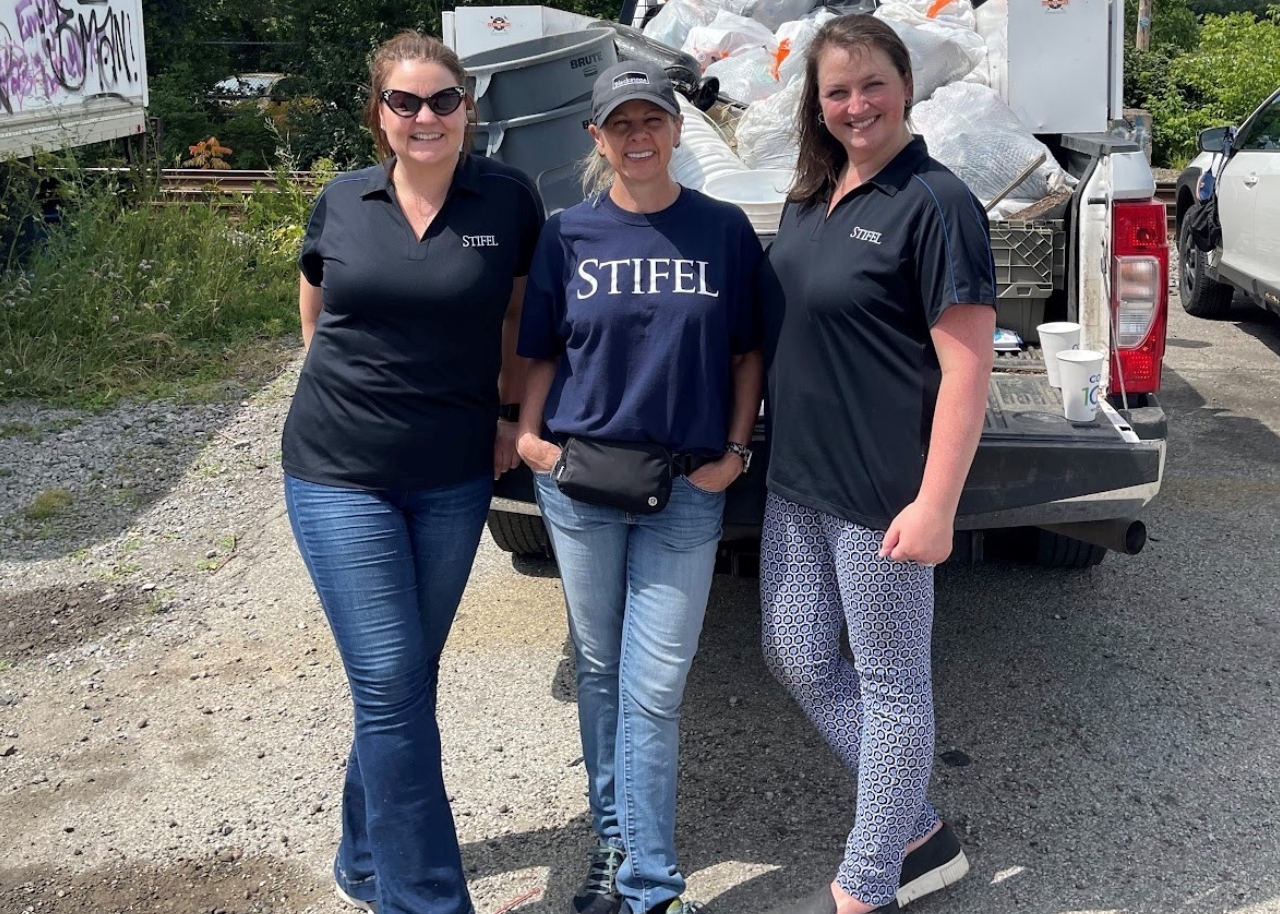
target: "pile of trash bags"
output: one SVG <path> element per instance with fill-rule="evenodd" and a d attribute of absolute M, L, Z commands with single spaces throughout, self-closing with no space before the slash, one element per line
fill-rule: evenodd
<path fill-rule="evenodd" d="M 668 0 L 645 27 L 645 36 L 694 56 L 706 77 L 718 77 L 721 94 L 747 106 L 735 128 L 736 153 L 747 168 L 794 168 L 798 154 L 795 118 L 800 98 L 806 52 L 823 21 L 852 12 L 873 15 L 890 25 L 905 43 L 912 57 L 914 92 L 910 129 L 924 136 L 932 155 L 957 173 L 986 205 L 1042 155 L 1045 161 L 1007 196 L 993 215 L 1022 208 L 1074 183 L 1003 100 L 1007 78 L 1008 0 L 988 0 L 975 10 L 970 0 L 857 0 L 838 6 L 818 5 L 817 0 Z"/>

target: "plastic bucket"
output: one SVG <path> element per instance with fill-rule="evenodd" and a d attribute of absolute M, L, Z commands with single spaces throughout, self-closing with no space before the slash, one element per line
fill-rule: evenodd
<path fill-rule="evenodd" d="M 468 74 L 468 84 L 477 105 L 478 120 L 482 122 L 506 121 L 563 107 L 589 98 L 596 76 L 617 62 L 614 29 L 593 27 L 579 31 L 542 37 L 467 56 L 461 61 Z"/>
<path fill-rule="evenodd" d="M 708 196 L 737 205 L 748 217 L 752 225 L 758 232 L 769 233 L 776 231 L 786 200 L 787 193 L 794 178 L 793 171 L 780 169 L 758 169 L 732 172 L 711 177 L 702 188 Z"/>
<path fill-rule="evenodd" d="M 547 212 L 551 214 L 583 200 L 578 163 L 594 144 L 586 128 L 590 117 L 590 100 L 571 106 L 509 120 L 477 124 L 473 151 L 518 168 L 532 179 L 542 195 Z"/>
<path fill-rule="evenodd" d="M 668 170 L 675 181 L 689 188 L 703 190 L 707 181 L 725 173 L 745 170 L 746 166 L 724 140 L 717 128 L 697 109 L 683 97 L 679 97 L 684 123 L 680 144 L 674 151 Z"/>

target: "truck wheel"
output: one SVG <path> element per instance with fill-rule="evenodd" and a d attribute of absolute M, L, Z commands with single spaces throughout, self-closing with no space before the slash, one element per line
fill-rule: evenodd
<path fill-rule="evenodd" d="M 1038 536 L 1036 546 L 1035 563 L 1043 567 L 1085 569 L 1100 565 L 1108 551 L 1103 547 L 1098 546 L 1046 530 L 1035 530 Z"/>
<path fill-rule="evenodd" d="M 1195 247 L 1185 226 L 1180 225 L 1178 235 L 1178 245 L 1180 262 L 1179 281 L 1179 295 L 1185 311 L 1194 316 L 1208 319 L 1221 318 L 1229 310 L 1235 291 L 1231 286 L 1216 281 L 1205 274 L 1205 254 Z"/>
<path fill-rule="evenodd" d="M 503 551 L 523 556 L 545 558 L 552 556 L 549 538 L 542 518 L 532 515 L 492 511 L 488 515 L 487 527 L 496 545 Z"/>

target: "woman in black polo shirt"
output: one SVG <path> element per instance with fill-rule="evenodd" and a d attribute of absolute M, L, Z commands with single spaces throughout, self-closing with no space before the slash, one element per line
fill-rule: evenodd
<path fill-rule="evenodd" d="M 836 879 L 804 900 L 777 908 L 779 914 L 857 914 L 890 910 L 957 880 L 969 869 L 960 845 L 926 798 L 934 745 L 930 652 L 934 565 L 948 558 L 959 497 L 982 429 L 992 354 L 995 288 L 986 217 L 965 185 L 931 157 L 906 124 L 913 90 L 909 53 L 892 29 L 872 16 L 849 16 L 825 23 L 809 49 L 800 111 L 800 155 L 795 182 L 762 275 L 771 450 L 761 572 L 764 654 L 770 667 L 857 779 L 856 817 Z M 841 629 L 847 625 L 852 663 L 840 653 Z"/>
<path fill-rule="evenodd" d="M 513 348 L 526 276 L 542 218 L 542 205 L 529 179 L 512 168 L 470 154 L 465 73 L 456 55 L 440 41 L 411 32 L 398 35 L 374 52 L 366 119 L 384 163 L 336 178 L 315 203 L 302 247 L 300 311 L 307 356 L 282 437 L 286 501 L 294 533 L 337 643 L 354 701 L 355 733 L 343 790 L 343 832 L 333 868 L 339 896 L 359 909 L 387 914 L 472 914 L 441 769 L 441 741 L 435 718 L 439 659 L 472 565 L 489 504 L 493 478 L 515 465 L 514 423 L 499 419 L 499 402 L 515 403 L 524 378 Z"/>

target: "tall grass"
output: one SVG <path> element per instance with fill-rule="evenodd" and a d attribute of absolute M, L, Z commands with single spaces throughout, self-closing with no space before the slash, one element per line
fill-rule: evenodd
<path fill-rule="evenodd" d="M 279 190 L 262 190 L 244 200 L 176 204 L 160 202 L 146 179 L 88 178 L 65 159 L 56 164 L 6 163 L 0 185 L 0 236 L 9 240 L 0 268 L 0 399 L 32 398 L 88 405 L 103 405 L 122 397 L 171 393 L 263 367 L 263 352 L 281 352 L 280 340 L 297 331 L 297 248 L 311 202 L 311 192 L 288 181 L 283 169 Z M 54 182 L 57 220 L 47 224 L 40 217 L 29 188 Z M 31 245 L 19 241 L 34 224 L 44 236 Z"/>

